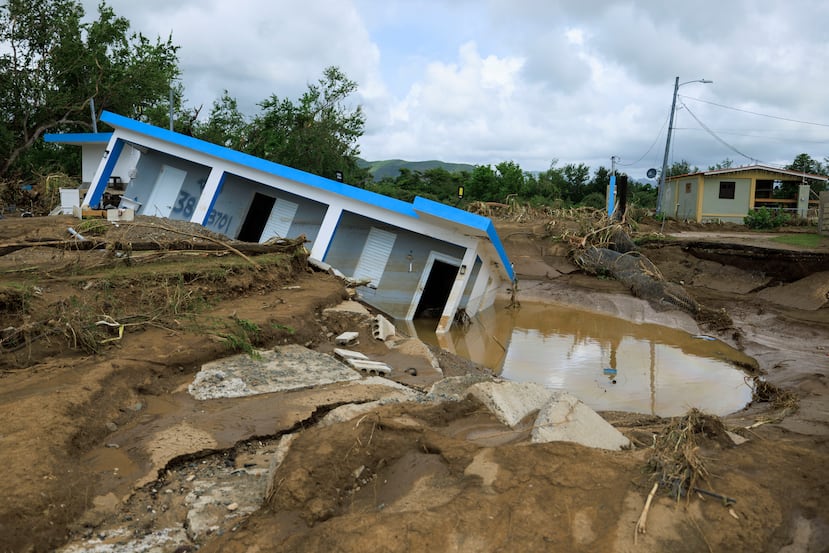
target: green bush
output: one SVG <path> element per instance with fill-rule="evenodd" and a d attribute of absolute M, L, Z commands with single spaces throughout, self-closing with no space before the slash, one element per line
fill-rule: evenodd
<path fill-rule="evenodd" d="M 766 207 L 762 207 L 747 214 L 744 219 L 744 224 L 751 229 L 772 229 L 777 228 L 788 223 L 790 219 L 789 216 L 782 212 L 770 210 Z"/>

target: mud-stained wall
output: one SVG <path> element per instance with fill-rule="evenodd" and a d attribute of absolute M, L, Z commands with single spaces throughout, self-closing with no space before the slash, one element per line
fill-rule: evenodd
<path fill-rule="evenodd" d="M 819 208 L 818 229 L 820 234 L 825 235 L 829 235 L 829 191 L 821 192 L 819 198 Z"/>
<path fill-rule="evenodd" d="M 353 275 L 372 227 L 394 234 L 395 239 L 381 278 L 375 287 L 361 287 L 360 292 L 367 302 L 395 318 L 405 318 L 431 252 L 436 252 L 459 260 L 463 258 L 465 249 L 434 238 L 416 233 L 375 220 L 352 213 L 344 212 L 324 261 L 349 276 Z"/>
<path fill-rule="evenodd" d="M 163 167 L 168 166 L 186 172 L 186 176 L 177 197 L 173 203 L 169 218 L 176 220 L 189 220 L 202 189 L 210 173 L 210 168 L 184 159 L 159 152 L 152 152 L 148 154 L 142 154 L 136 166 L 136 176 L 129 183 L 124 192 L 124 197 L 142 204 L 138 214 L 153 215 L 146 204 L 153 192 L 154 187 Z M 125 158 L 123 153 L 119 160 Z M 192 202 L 188 202 L 190 198 L 194 198 Z"/>
<path fill-rule="evenodd" d="M 286 200 L 298 204 L 298 207 L 286 237 L 291 238 L 304 234 L 311 244 L 307 245 L 310 250 L 318 234 L 327 207 L 321 203 L 263 184 L 232 174 L 227 174 L 220 193 L 208 219 L 207 227 L 232 237 L 237 237 L 256 193 L 278 199 Z"/>

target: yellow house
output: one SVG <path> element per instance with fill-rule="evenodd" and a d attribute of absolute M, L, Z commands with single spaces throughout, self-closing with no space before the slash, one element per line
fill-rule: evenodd
<path fill-rule="evenodd" d="M 785 211 L 805 218 L 810 207 L 818 207 L 817 198 L 810 198 L 810 188 L 806 181 L 829 181 L 829 177 L 770 167 L 762 165 L 742 166 L 667 177 L 662 196 L 661 212 L 672 218 L 702 222 L 727 222 L 742 223 L 748 212 L 764 206 Z M 797 196 L 790 198 L 774 198 L 774 191 L 786 183 L 796 183 L 798 192 Z"/>

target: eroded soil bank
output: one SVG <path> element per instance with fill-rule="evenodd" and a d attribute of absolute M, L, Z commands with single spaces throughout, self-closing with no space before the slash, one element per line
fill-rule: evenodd
<path fill-rule="evenodd" d="M 829 328 L 825 273 L 817 271 L 793 281 L 774 280 L 759 267 L 737 267 L 694 256 L 679 240 L 650 245 L 644 250 L 668 280 L 684 285 L 699 302 L 728 312 L 735 326 L 716 335 L 754 358 L 765 380 L 791 395 L 761 397 L 747 409 L 723 418 L 724 426 L 747 441 L 738 445 L 718 428 L 699 432 L 695 458 L 703 459 L 708 476 L 697 487 L 737 500 L 732 504 L 697 493 L 675 500 L 662 488 L 654 499 L 645 533 L 634 539 L 635 525 L 657 473 L 651 470 L 654 438 L 670 428 L 670 420 L 625 413 L 600 413 L 635 444 L 631 450 L 612 452 L 567 443 L 529 444 L 527 424 L 507 428 L 476 401 L 459 396 L 424 399 L 422 394 L 444 376 L 470 375 L 471 381 L 490 377 L 487 370 L 450 355 L 401 341 L 394 350 L 371 337 L 370 318 L 358 312 L 325 311 L 348 297 L 343 284 L 329 275 L 310 271 L 293 250 L 256 256 L 182 249 L 129 253 L 32 245 L 33 241 L 63 241 L 70 222 L 58 219 L 0 221 L 0 242 L 27 245 L 0 257 L 4 337 L 0 386 L 0 461 L 6 469 L 0 485 L 0 541 L 5 551 L 144 551 L 354 551 L 365 549 L 384 551 L 824 551 L 829 537 L 829 504 L 825 463 L 829 455 L 829 403 L 827 399 Z M 196 401 L 186 391 L 202 364 L 233 353 L 290 344 L 332 354 L 336 335 L 348 330 L 360 331 L 359 351 L 394 368 L 390 382 L 342 383 L 240 399 Z M 691 322 L 684 313 L 655 310 L 614 281 L 585 276 L 570 264 L 565 246 L 551 239 L 549 224 L 498 223 L 524 292 L 551 304 L 564 303 L 628 318 L 686 328 Z M 140 242 L 178 240 L 191 229 L 163 230 L 144 220 Z M 350 415 L 331 416 L 352 403 L 358 407 Z"/>

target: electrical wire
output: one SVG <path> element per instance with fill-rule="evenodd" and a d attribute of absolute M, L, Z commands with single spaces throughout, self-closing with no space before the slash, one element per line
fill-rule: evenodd
<path fill-rule="evenodd" d="M 829 124 L 805 121 L 783 117 L 760 113 L 721 104 L 707 100 L 680 95 L 681 98 L 697 101 L 726 109 L 763 117 L 801 124 L 825 127 L 829 127 Z"/>
<path fill-rule="evenodd" d="M 756 158 L 748 155 L 742 152 L 723 139 L 701 121 L 687 106 L 683 101 L 681 104 L 698 124 L 717 141 L 739 155 L 744 157 L 755 163 L 761 161 Z"/>
<path fill-rule="evenodd" d="M 625 163 L 617 162 L 617 165 L 625 167 L 633 166 L 637 164 L 645 158 L 651 151 L 661 136 L 663 130 L 668 123 L 669 118 L 666 118 L 656 137 L 653 142 L 648 149 L 640 158 L 635 161 L 631 163 Z"/>

